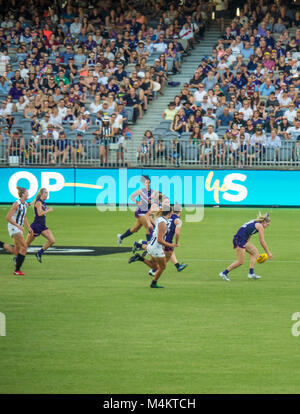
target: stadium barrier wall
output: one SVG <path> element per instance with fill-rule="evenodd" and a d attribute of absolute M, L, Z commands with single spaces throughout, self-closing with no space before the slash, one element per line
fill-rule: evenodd
<path fill-rule="evenodd" d="M 48 202 L 55 204 L 96 204 L 103 205 L 108 204 L 133 205 L 129 197 L 136 190 L 141 187 L 141 175 L 149 175 L 152 180 L 152 188 L 161 191 L 170 197 L 171 201 L 189 205 L 260 206 L 300 206 L 300 171 L 262 170 L 210 170 L 142 169 L 90 169 L 60 168 L 56 169 L 38 168 L 1 168 L 0 173 L 0 182 L 1 186 L 0 203 L 11 203 L 17 198 L 16 186 L 23 186 L 29 189 L 30 202 L 40 187 L 47 187 L 50 194 Z"/>

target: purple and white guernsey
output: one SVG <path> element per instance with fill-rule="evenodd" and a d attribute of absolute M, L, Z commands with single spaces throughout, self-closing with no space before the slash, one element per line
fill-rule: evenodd
<path fill-rule="evenodd" d="M 140 203 L 136 211 L 135 212 L 135 217 L 137 218 L 142 215 L 144 215 L 150 210 L 152 202 L 153 194 L 153 190 L 149 189 L 148 191 L 145 187 L 141 191 L 140 195 L 139 193 Z"/>
<path fill-rule="evenodd" d="M 168 220 L 168 228 L 167 233 L 165 239 L 165 241 L 169 243 L 173 243 L 173 239 L 175 234 L 176 226 L 175 221 L 180 217 L 176 214 L 174 212 Z M 165 250 L 168 251 L 175 250 L 171 247 L 165 246 Z"/>
<path fill-rule="evenodd" d="M 41 202 L 42 206 L 42 210 L 45 211 L 47 210 L 47 206 L 45 202 L 43 200 L 39 199 L 37 199 L 34 207 L 35 217 L 33 222 L 31 225 L 32 231 L 33 229 L 34 235 L 35 237 L 39 236 L 43 231 L 48 229 L 48 227 L 46 225 L 46 217 L 45 215 L 39 216 L 38 213 L 36 206 L 37 201 L 38 202 Z"/>
<path fill-rule="evenodd" d="M 250 220 L 252 221 L 247 222 L 241 226 L 235 235 L 233 239 L 233 242 L 234 248 L 238 247 L 245 248 L 245 246 L 249 239 L 252 235 L 257 233 L 258 231 L 255 226 L 259 222 L 255 220 Z"/>

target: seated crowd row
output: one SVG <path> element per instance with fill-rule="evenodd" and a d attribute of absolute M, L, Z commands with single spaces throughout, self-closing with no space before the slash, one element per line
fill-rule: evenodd
<path fill-rule="evenodd" d="M 257 7 L 256 3 L 249 1 L 244 7 L 239 17 L 235 17 L 213 48 L 211 56 L 204 57 L 195 70 L 193 77 L 183 85 L 183 89 L 166 108 L 162 115 L 163 121 L 152 131 L 147 131 L 138 149 L 138 158 L 143 164 L 146 160 L 157 159 L 159 155 L 169 160 L 168 147 L 181 144 L 181 148 L 189 148 L 189 152 L 197 160 L 203 160 L 205 151 L 217 154 L 218 160 L 226 154 L 233 160 L 238 145 L 247 146 L 247 154 L 253 154 L 259 147 L 260 161 L 266 155 L 265 149 L 269 147 L 277 148 L 273 155 L 275 161 L 280 159 L 280 155 L 289 144 L 295 148 L 284 155 L 281 160 L 299 162 L 298 149 L 300 141 L 300 107 L 299 103 L 300 69 L 300 30 L 286 6 L 282 4 L 270 4 Z M 277 16 L 284 28 L 279 34 L 270 23 Z M 191 149 L 195 145 L 199 147 L 198 151 Z M 163 146 L 167 151 L 160 151 Z M 216 153 L 218 146 L 220 153 Z"/>

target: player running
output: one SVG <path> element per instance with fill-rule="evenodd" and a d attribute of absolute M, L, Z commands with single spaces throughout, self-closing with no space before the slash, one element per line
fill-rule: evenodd
<path fill-rule="evenodd" d="M 34 221 L 31 225 L 32 233 L 28 234 L 26 241 L 27 245 L 29 246 L 35 238 L 41 235 L 47 239 L 47 241 L 39 251 L 35 255 L 37 259 L 41 264 L 42 260 L 42 256 L 47 249 L 55 243 L 54 237 L 50 229 L 46 225 L 46 214 L 47 214 L 53 211 L 53 207 L 47 208 L 45 201 L 48 197 L 48 190 L 45 188 L 41 188 L 37 194 L 33 203 L 35 215 Z"/>
<path fill-rule="evenodd" d="M 150 288 L 163 288 L 163 286 L 160 286 L 157 282 L 161 275 L 164 271 L 166 267 L 166 256 L 163 247 L 169 247 L 173 248 L 179 245 L 175 243 L 169 243 L 165 241 L 165 236 L 167 232 L 168 228 L 168 220 L 172 213 L 170 206 L 165 206 L 164 209 L 160 209 L 158 213 L 157 211 L 156 218 L 155 229 L 154 229 L 152 237 L 147 247 L 147 251 L 150 256 L 149 260 L 139 255 L 135 255 L 138 257 L 135 261 L 142 261 L 152 269 L 156 269 Z"/>
<path fill-rule="evenodd" d="M 222 272 L 218 275 L 226 281 L 231 281 L 228 277 L 228 273 L 232 270 L 240 266 L 244 263 L 245 255 L 247 251 L 250 255 L 250 267 L 248 277 L 250 279 L 260 279 L 260 277 L 254 273 L 254 267 L 256 260 L 259 255 L 257 248 L 249 241 L 252 235 L 259 233 L 259 237 L 261 245 L 270 259 L 274 258 L 272 254 L 269 250 L 267 245 L 264 239 L 264 233 L 265 229 L 269 226 L 270 222 L 269 214 L 267 213 L 263 215 L 259 212 L 258 217 L 254 220 L 252 220 L 242 225 L 238 231 L 235 235 L 233 239 L 233 246 L 236 251 L 237 260 L 230 265 Z"/>
<path fill-rule="evenodd" d="M 138 207 L 135 212 L 136 221 L 135 225 L 127 230 L 122 234 L 117 234 L 118 245 L 120 246 L 124 238 L 128 237 L 135 233 L 143 226 L 145 227 L 146 231 L 146 235 L 147 241 L 150 241 L 153 229 L 153 225 L 150 218 L 149 212 L 151 208 L 152 202 L 153 197 L 155 192 L 151 189 L 151 181 L 149 176 L 143 176 L 142 179 L 144 184 L 144 188 L 138 190 L 131 195 L 130 199 L 138 205 Z"/>
<path fill-rule="evenodd" d="M 29 233 L 33 232 L 29 225 L 26 215 L 27 211 L 28 204 L 26 202 L 29 196 L 27 189 L 21 187 L 17 187 L 19 199 L 15 202 L 13 204 L 6 217 L 6 219 L 8 222 L 8 231 L 10 236 L 14 241 L 14 246 L 1 242 L 0 243 L 0 247 L 3 248 L 12 254 L 16 256 L 15 261 L 15 268 L 14 275 L 26 275 L 21 270 L 22 265 L 25 259 L 27 251 L 27 245 L 24 238 L 24 224 L 28 229 Z"/>
<path fill-rule="evenodd" d="M 168 230 L 165 239 L 165 241 L 169 243 L 173 243 L 173 239 L 175 235 L 175 243 L 178 244 L 179 242 L 180 233 L 182 225 L 181 216 L 181 206 L 175 205 L 172 210 L 171 216 L 168 220 Z M 182 271 L 183 269 L 187 267 L 187 264 L 179 264 L 174 251 L 174 248 L 169 247 L 165 247 L 166 261 L 167 263 L 170 259 L 175 266 L 178 272 Z M 144 242 L 134 242 L 133 253 L 134 253 L 138 250 L 147 249 L 147 245 L 144 244 Z M 139 260 L 138 258 L 139 254 L 137 254 L 129 259 L 129 263 Z M 156 269 L 154 268 L 149 271 L 149 275 L 154 276 Z"/>

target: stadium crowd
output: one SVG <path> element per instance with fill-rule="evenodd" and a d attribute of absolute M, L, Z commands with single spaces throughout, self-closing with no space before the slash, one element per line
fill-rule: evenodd
<path fill-rule="evenodd" d="M 130 126 L 147 111 L 149 101 L 164 93 L 170 74 L 180 72 L 182 56 L 192 47 L 196 37 L 202 35 L 205 25 L 207 4 L 195 4 L 194 24 L 189 16 L 185 17 L 184 7 L 175 3 L 169 5 L 163 0 L 157 2 L 149 0 L 143 2 L 83 1 L 13 0 L 9 2 L 1 2 L 0 45 L 0 159 L 2 163 L 52 163 L 79 162 L 88 159 L 98 158 L 103 165 L 107 163 L 110 149 L 116 149 L 116 161 L 124 163 L 124 154 L 127 140 L 132 138 Z"/>
<path fill-rule="evenodd" d="M 168 106 L 162 114 L 163 121 L 152 131 L 147 130 L 138 150 L 138 158 L 142 164 L 154 161 L 162 163 L 168 160 L 179 167 L 181 160 L 206 165 L 247 165 L 260 164 L 264 161 L 277 163 L 294 161 L 300 163 L 300 114 L 299 97 L 300 45 L 299 10 L 290 9 L 285 2 L 257 2 L 249 0 L 232 19 L 213 48 L 211 56 L 204 57 L 195 70 L 193 77 L 184 84 L 181 91 Z M 224 16 L 225 5 L 222 13 L 215 12 L 220 21 Z"/>
<path fill-rule="evenodd" d="M 294 12 L 282 2 L 256 2 L 249 0 L 228 27 L 224 27 L 224 17 L 229 3 L 222 0 L 208 2 L 187 0 L 170 3 L 164 0 L 126 1 L 84 1 L 13 0 L 1 3 L 0 44 L 0 161 L 8 163 L 53 164 L 98 159 L 104 165 L 111 161 L 110 153 L 113 148 L 117 156 L 114 161 L 124 163 L 127 142 L 133 137 L 130 126 L 147 111 L 149 101 L 164 93 L 170 74 L 180 72 L 182 59 L 202 36 L 213 9 L 224 33 L 212 49 L 212 54 L 201 61 L 193 76 L 163 114 L 167 135 L 161 136 L 150 131 L 145 134 L 138 151 L 138 157 L 142 163 L 152 159 L 169 160 L 178 166 L 180 159 L 199 161 L 208 164 L 217 161 L 224 164 L 229 158 L 232 163 L 252 162 L 265 156 L 267 147 L 273 147 L 276 158 L 280 159 L 282 140 L 294 143 L 299 139 L 299 11 Z M 291 147 L 292 157 L 297 157 L 299 147 Z"/>

